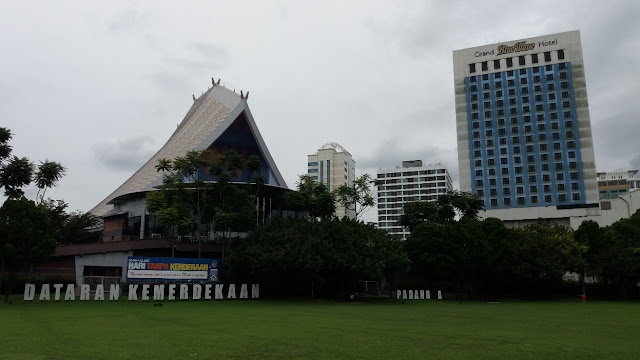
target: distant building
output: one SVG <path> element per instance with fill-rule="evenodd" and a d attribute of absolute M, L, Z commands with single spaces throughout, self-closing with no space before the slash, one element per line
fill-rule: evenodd
<path fill-rule="evenodd" d="M 599 208 L 595 161 L 582 50 L 579 30 L 453 51 L 460 190 L 478 195 L 483 200 L 485 208 L 480 217 L 496 217 L 513 226 L 521 226 L 544 218 L 568 226 L 571 218 L 598 215 Z"/>
<path fill-rule="evenodd" d="M 440 163 L 424 165 L 420 159 L 410 161 L 403 161 L 401 166 L 391 169 L 382 169 L 377 171 L 377 179 L 381 184 L 378 188 L 378 228 L 386 230 L 389 234 L 398 235 L 405 239 L 409 235 L 409 231 L 397 223 L 403 212 L 403 205 L 408 202 L 425 201 L 436 201 L 439 195 L 453 190 L 451 177 L 446 167 Z"/>
<path fill-rule="evenodd" d="M 343 185 L 352 186 L 355 179 L 355 163 L 351 154 L 340 145 L 336 143 L 327 143 L 320 148 L 316 153 L 308 156 L 308 174 L 313 179 L 326 185 L 329 191 L 333 191 Z M 335 215 L 340 218 L 345 217 L 352 218 L 356 217 L 355 204 L 353 209 L 347 209 L 337 202 Z"/>
<path fill-rule="evenodd" d="M 601 200 L 614 199 L 622 195 L 640 188 L 640 177 L 636 177 L 639 171 L 640 170 L 627 170 L 623 171 L 598 172 L 597 176 L 598 178 L 598 184 L 599 196 Z"/>

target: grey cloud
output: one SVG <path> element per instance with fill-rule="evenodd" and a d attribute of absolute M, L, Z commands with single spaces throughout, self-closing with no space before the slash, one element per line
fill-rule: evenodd
<path fill-rule="evenodd" d="M 122 171 L 128 171 L 132 172 L 138 170 L 145 162 L 149 160 L 158 149 L 152 138 L 147 136 L 141 136 L 137 137 L 127 138 L 122 139 L 108 140 L 94 146 L 94 154 L 98 161 L 105 166 L 113 170 Z"/>
<path fill-rule="evenodd" d="M 630 168 L 635 170 L 639 170 L 640 168 L 640 151 L 630 162 Z"/>
<path fill-rule="evenodd" d="M 457 148 L 449 149 L 436 147 L 426 144 L 409 149 L 402 148 L 400 139 L 394 138 L 379 145 L 374 152 L 373 155 L 360 157 L 357 160 L 356 166 L 359 173 L 369 173 L 375 176 L 377 169 L 387 169 L 401 166 L 402 161 L 411 160 L 422 160 L 424 165 L 440 163 L 446 166 L 454 182 L 457 183 L 458 179 L 458 171 Z"/>
<path fill-rule="evenodd" d="M 119 17 L 109 24 L 108 29 L 115 32 L 130 33 L 136 30 L 144 29 L 148 24 L 148 18 L 141 10 L 137 9 L 129 8 L 120 14 Z"/>

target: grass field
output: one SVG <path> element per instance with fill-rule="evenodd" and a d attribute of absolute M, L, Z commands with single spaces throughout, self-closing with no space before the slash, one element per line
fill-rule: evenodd
<path fill-rule="evenodd" d="M 148 302 L 120 302 L 16 302 L 12 305 L 0 304 L 0 359 L 11 359 L 582 359 L 640 359 L 640 304 L 628 302 L 517 302 L 499 303 L 431 301 L 366 303 L 264 301 L 199 301 L 168 302 L 159 308 Z"/>

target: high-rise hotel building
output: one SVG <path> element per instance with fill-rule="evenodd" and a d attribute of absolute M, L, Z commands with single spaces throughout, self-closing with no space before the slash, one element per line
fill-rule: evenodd
<path fill-rule="evenodd" d="M 506 221 L 523 221 L 541 218 L 568 218 L 573 216 L 592 215 L 598 212 L 598 189 L 582 51 L 579 30 L 453 51 L 460 190 L 474 193 L 483 199 L 485 211 L 480 216 L 494 216 Z"/>
<path fill-rule="evenodd" d="M 377 179 L 380 184 L 378 188 L 378 227 L 385 230 L 390 234 L 405 238 L 409 235 L 409 230 L 398 223 L 400 217 L 403 213 L 403 207 L 405 203 L 421 201 L 434 201 L 441 195 L 453 190 L 452 180 L 446 167 L 440 163 L 424 165 L 421 160 L 413 160 L 409 161 L 402 161 L 402 165 L 392 169 L 380 169 L 377 173 Z"/>
<path fill-rule="evenodd" d="M 313 179 L 321 183 L 325 184 L 329 191 L 333 191 L 343 185 L 352 186 L 355 179 L 355 163 L 351 154 L 340 145 L 336 143 L 327 143 L 320 148 L 315 154 L 308 155 L 308 168 L 307 173 Z M 346 217 L 355 219 L 356 213 L 355 207 L 350 209 L 344 207 L 337 201 L 335 215 L 339 218 Z"/>

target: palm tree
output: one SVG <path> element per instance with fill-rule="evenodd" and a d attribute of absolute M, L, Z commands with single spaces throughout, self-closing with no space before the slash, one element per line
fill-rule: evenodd
<path fill-rule="evenodd" d="M 41 202 L 43 201 L 46 191 L 49 188 L 57 186 L 57 182 L 65 175 L 66 169 L 61 163 L 45 160 L 45 162 L 40 162 L 40 165 L 37 166 L 37 170 L 34 176 L 34 180 L 38 188 L 37 199 Z M 42 194 L 39 193 L 42 191 Z"/>

